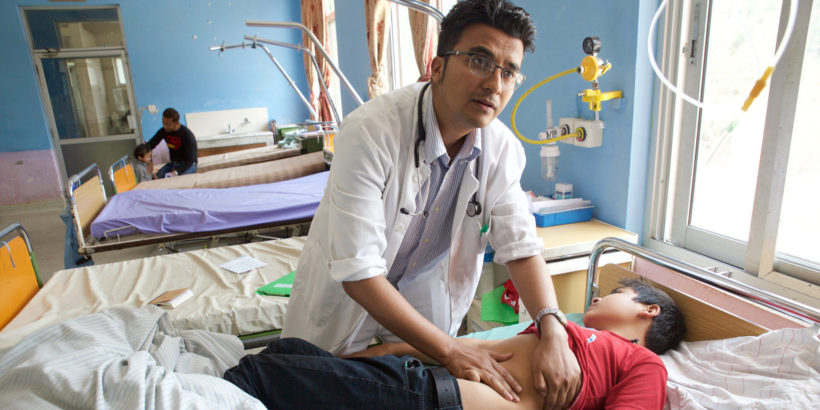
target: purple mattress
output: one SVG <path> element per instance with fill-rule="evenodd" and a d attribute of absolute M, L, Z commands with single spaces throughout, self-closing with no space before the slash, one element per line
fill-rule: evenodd
<path fill-rule="evenodd" d="M 230 188 L 197 189 L 135 190 L 120 193 L 112 197 L 91 225 L 91 233 L 95 237 L 104 239 L 106 231 L 123 228 L 109 233 L 108 238 L 137 233 L 147 233 L 151 234 L 205 232 L 293 220 L 312 217 L 323 195 L 329 175 L 327 171 L 294 179 L 272 183 Z"/>

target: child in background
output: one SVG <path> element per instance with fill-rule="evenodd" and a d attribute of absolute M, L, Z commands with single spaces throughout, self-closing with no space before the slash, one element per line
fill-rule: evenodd
<path fill-rule="evenodd" d="M 144 143 L 137 146 L 134 150 L 133 154 L 136 160 L 134 163 L 134 167 L 137 183 L 145 181 L 149 181 L 153 179 L 152 174 L 151 150 L 146 143 Z"/>

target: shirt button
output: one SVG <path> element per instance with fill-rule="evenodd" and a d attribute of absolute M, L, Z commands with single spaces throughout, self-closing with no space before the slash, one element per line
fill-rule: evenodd
<path fill-rule="evenodd" d="M 402 223 L 398 223 L 395 229 L 396 232 L 401 232 L 405 230 L 405 225 Z"/>
<path fill-rule="evenodd" d="M 439 211 L 439 207 L 437 207 L 439 206 L 435 207 L 435 212 L 438 213 Z"/>
<path fill-rule="evenodd" d="M 413 267 L 416 267 L 416 262 L 414 262 L 410 265 Z"/>
<path fill-rule="evenodd" d="M 429 242 L 429 238 L 424 238 L 423 241 L 423 243 L 427 243 Z"/>
<path fill-rule="evenodd" d="M 412 177 L 413 182 L 418 182 L 418 175 L 414 174 Z"/>

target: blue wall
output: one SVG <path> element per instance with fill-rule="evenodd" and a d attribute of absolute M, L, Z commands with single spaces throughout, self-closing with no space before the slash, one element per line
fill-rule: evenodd
<path fill-rule="evenodd" d="M 212 45 L 240 43 L 244 35 L 253 35 L 291 43 L 301 43 L 301 32 L 291 29 L 251 28 L 245 26 L 244 20 L 301 21 L 299 2 L 294 0 L 189 1 L 141 0 L 120 3 L 121 18 L 124 30 L 137 106 L 153 104 L 160 109 L 171 105 L 183 114 L 193 112 L 265 106 L 271 118 L 281 123 L 300 121 L 308 117 L 307 111 L 274 65 L 261 50 L 243 49 L 228 50 L 221 56 L 207 49 Z M 0 53 L 3 57 L 0 82 L 0 153 L 53 148 L 40 98 L 19 6 L 72 6 L 80 3 L 56 3 L 43 0 L 16 0 L 0 2 Z M 307 90 L 301 53 L 271 46 L 271 51 L 302 90 Z M 144 112 L 142 121 L 143 133 L 149 138 L 161 125 L 161 115 Z M 87 0 L 81 6 L 110 5 L 111 1 Z"/>
<path fill-rule="evenodd" d="M 574 196 L 592 200 L 596 206 L 593 217 L 634 232 L 642 232 L 646 192 L 653 78 L 646 55 L 646 30 L 658 1 L 620 0 L 616 8 L 607 0 L 587 0 L 545 2 L 541 0 L 519 0 L 515 2 L 529 11 L 537 26 L 536 53 L 525 55 L 522 70 L 528 79 L 517 92 L 499 118 L 509 126 L 512 107 L 525 91 L 543 79 L 557 73 L 577 66 L 585 55 L 581 47 L 582 40 L 588 36 L 598 36 L 603 44 L 599 56 L 610 61 L 614 68 L 599 80 L 602 91 L 623 90 L 625 99 L 604 102 L 600 117 L 605 123 L 603 147 L 590 149 L 560 144 L 558 182 L 573 183 Z M 532 92 L 518 109 L 516 123 L 518 130 L 532 140 L 546 127 L 545 101 L 551 98 L 555 123 L 562 117 L 595 118 L 576 94 L 591 85 L 579 76 L 573 74 L 553 81 Z M 366 79 L 370 71 L 362 45 L 364 20 L 361 2 L 351 2 L 350 7 L 344 10 L 347 24 L 339 26 L 340 66 L 350 79 Z M 527 155 L 527 165 L 522 178 L 522 186 L 540 195 L 552 194 L 555 183 L 543 181 L 540 176 L 540 146 L 524 144 Z M 356 87 L 363 96 L 367 94 L 365 81 Z"/>

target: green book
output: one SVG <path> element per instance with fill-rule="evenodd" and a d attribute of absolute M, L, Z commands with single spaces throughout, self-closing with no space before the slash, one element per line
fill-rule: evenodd
<path fill-rule="evenodd" d="M 291 290 L 295 275 L 295 271 L 293 271 L 288 274 L 281 277 L 272 282 L 257 289 L 256 293 L 261 295 L 278 296 L 290 296 Z"/>

